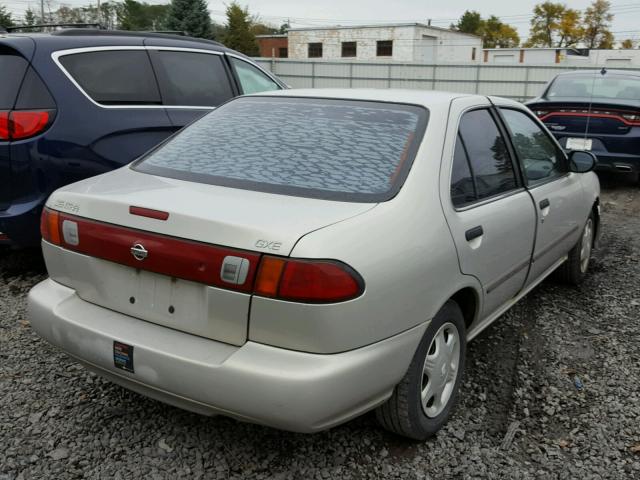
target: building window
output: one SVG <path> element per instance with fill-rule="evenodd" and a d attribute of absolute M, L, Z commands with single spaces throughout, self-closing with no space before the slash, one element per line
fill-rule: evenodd
<path fill-rule="evenodd" d="M 308 46 L 308 58 L 321 58 L 323 55 L 323 48 L 322 50 L 323 44 L 321 43 L 309 43 Z"/>
<path fill-rule="evenodd" d="M 279 58 L 288 58 L 288 48 L 286 47 L 280 47 L 278 53 Z"/>
<path fill-rule="evenodd" d="M 356 57 L 357 51 L 357 42 L 342 42 L 342 57 Z"/>
<path fill-rule="evenodd" d="M 392 56 L 393 54 L 393 41 L 389 40 L 385 41 L 377 41 L 377 46 L 376 55 L 380 57 L 381 56 Z"/>

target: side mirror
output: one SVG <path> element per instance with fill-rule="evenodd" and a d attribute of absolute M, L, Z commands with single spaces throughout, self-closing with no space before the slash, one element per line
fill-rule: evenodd
<path fill-rule="evenodd" d="M 586 173 L 591 171 L 595 168 L 597 161 L 597 157 L 592 153 L 588 151 L 575 150 L 568 153 L 569 167 L 570 171 L 577 173 Z"/>

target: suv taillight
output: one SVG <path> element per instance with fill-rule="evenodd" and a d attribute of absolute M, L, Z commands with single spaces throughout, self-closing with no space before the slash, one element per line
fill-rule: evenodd
<path fill-rule="evenodd" d="M 13 140 L 23 140 L 40 134 L 46 130 L 51 124 L 54 116 L 53 110 L 30 110 L 26 111 L 16 110 L 11 111 L 0 111 L 0 140 L 10 141 Z"/>
<path fill-rule="evenodd" d="M 41 234 L 45 241 L 69 250 L 140 269 L 232 290 L 286 301 L 308 303 L 336 303 L 353 299 L 364 293 L 364 281 L 356 271 L 344 263 L 332 260 L 298 259 L 273 256 L 164 236 L 103 223 L 74 216 L 44 208 L 41 219 Z M 132 255 L 132 247 L 150 245 L 149 258 L 137 259 Z M 246 262 L 244 272 L 241 276 L 237 269 L 242 269 L 241 263 Z M 233 275 L 233 282 L 228 279 Z"/>

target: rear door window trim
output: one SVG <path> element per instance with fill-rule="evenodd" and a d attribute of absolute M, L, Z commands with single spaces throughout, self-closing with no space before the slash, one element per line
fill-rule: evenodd
<path fill-rule="evenodd" d="M 182 47 L 152 46 L 102 46 L 100 47 L 89 47 L 61 50 L 52 53 L 51 57 L 54 62 L 63 73 L 82 94 L 94 105 L 100 108 L 117 110 L 122 109 L 136 110 L 139 109 L 171 109 L 212 110 L 216 108 L 211 106 L 175 105 L 108 105 L 102 104 L 94 100 L 81 86 L 69 71 L 64 67 L 60 61 L 60 57 L 77 54 L 107 51 L 171 51 L 201 53 L 220 56 L 224 58 L 226 52 L 212 50 Z M 235 57 L 247 62 L 263 72 L 280 86 L 284 88 L 281 82 L 275 80 L 273 76 L 256 64 L 238 55 L 226 53 L 226 55 Z"/>

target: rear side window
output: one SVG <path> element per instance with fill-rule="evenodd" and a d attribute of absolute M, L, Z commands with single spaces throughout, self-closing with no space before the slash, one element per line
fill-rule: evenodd
<path fill-rule="evenodd" d="M 0 109 L 13 109 L 19 89 L 25 75 L 28 63 L 24 58 L 13 51 L 13 50 L 0 47 Z"/>
<path fill-rule="evenodd" d="M 59 58 L 60 62 L 78 84 L 95 102 L 107 105 L 131 105 L 162 104 L 156 81 L 147 52 L 143 50 L 137 50 L 129 51 L 99 51 L 66 55 Z"/>
<path fill-rule="evenodd" d="M 15 108 L 19 110 L 34 109 L 51 109 L 55 108 L 55 103 L 45 84 L 32 67 L 29 67 L 26 74 L 17 100 Z"/>
<path fill-rule="evenodd" d="M 211 54 L 171 51 L 159 51 L 155 53 L 152 52 L 164 105 L 203 106 L 217 106 L 233 97 L 230 81 L 225 70 L 221 56 Z"/>
<path fill-rule="evenodd" d="M 450 187 L 452 202 L 455 207 L 461 207 L 473 202 L 477 199 L 476 188 L 474 182 L 465 146 L 459 133 L 455 147 Z"/>
<path fill-rule="evenodd" d="M 374 102 L 308 98 L 278 97 L 242 97 L 229 102 L 185 129 L 173 139 L 135 164 L 134 168 L 139 171 L 203 183 L 281 194 L 347 201 L 376 202 L 391 199 L 402 186 L 422 138 L 427 120 L 428 110 L 417 106 Z"/>
<path fill-rule="evenodd" d="M 243 94 L 249 94 L 277 90 L 282 88 L 270 78 L 257 68 L 247 62 L 231 57 L 231 61 L 235 69 Z"/>
<path fill-rule="evenodd" d="M 484 109 L 468 112 L 464 114 L 460 123 L 459 132 L 469 159 L 471 169 L 474 176 L 478 199 L 490 197 L 509 191 L 517 187 L 516 175 L 505 141 L 489 111 Z"/>

